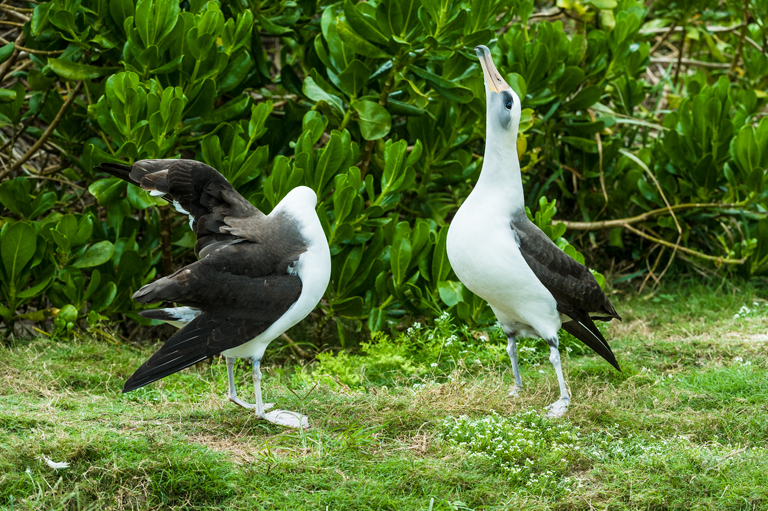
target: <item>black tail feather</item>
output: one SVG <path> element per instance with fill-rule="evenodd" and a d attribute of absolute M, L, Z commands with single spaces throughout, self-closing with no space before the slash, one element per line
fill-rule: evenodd
<path fill-rule="evenodd" d="M 585 344 L 608 362 L 620 372 L 622 371 L 609 345 L 590 317 L 585 313 L 578 321 L 574 320 L 563 323 L 562 328 Z"/>
<path fill-rule="evenodd" d="M 205 336 L 194 335 L 199 329 L 198 318 L 176 333 L 149 359 L 137 369 L 125 384 L 122 392 L 126 393 L 163 378 L 210 357 Z"/>
<path fill-rule="evenodd" d="M 132 183 L 134 184 L 138 184 L 130 178 L 132 167 L 128 165 L 112 163 L 103 163 L 94 167 L 98 170 Z"/>

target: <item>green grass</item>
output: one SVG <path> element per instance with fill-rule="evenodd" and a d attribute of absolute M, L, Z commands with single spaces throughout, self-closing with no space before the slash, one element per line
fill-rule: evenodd
<path fill-rule="evenodd" d="M 313 427 L 305 432 L 286 430 L 261 421 L 225 400 L 226 375 L 224 362 L 218 358 L 126 395 L 120 394 L 122 383 L 154 348 L 110 344 L 99 341 L 58 342 L 40 338 L 19 342 L 0 353 L 0 509 L 267 509 L 392 510 L 507 509 L 705 509 L 768 510 L 768 306 L 756 286 L 720 292 L 699 285 L 648 299 L 616 296 L 615 302 L 625 321 L 612 323 L 605 331 L 625 372 L 618 373 L 602 360 L 576 349 L 565 355 L 565 373 L 573 398 L 566 418 L 555 422 L 540 416 L 543 408 L 558 397 L 557 383 L 543 348 L 532 342 L 522 342 L 524 394 L 515 400 L 505 397 L 513 379 L 498 334 L 489 330 L 467 340 L 451 325 L 412 331 L 399 340 L 382 339 L 366 348 L 367 357 L 326 357 L 318 366 L 265 366 L 264 395 L 281 408 L 305 411 Z M 243 362 L 236 368 L 241 396 L 251 397 L 248 366 Z M 68 462 L 71 467 L 54 471 L 44 459 Z M 405 373 L 395 370 L 401 361 L 408 361 Z M 454 331 L 458 339 L 445 346 Z"/>

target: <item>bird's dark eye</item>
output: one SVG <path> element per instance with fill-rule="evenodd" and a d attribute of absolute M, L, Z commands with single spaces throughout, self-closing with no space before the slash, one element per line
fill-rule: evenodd
<path fill-rule="evenodd" d="M 508 100 L 505 104 L 505 106 L 507 110 L 511 110 L 512 106 L 512 100 Z"/>

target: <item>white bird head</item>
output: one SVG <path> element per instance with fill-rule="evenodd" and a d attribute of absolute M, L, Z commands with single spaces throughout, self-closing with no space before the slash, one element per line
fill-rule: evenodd
<path fill-rule="evenodd" d="M 487 100 L 487 142 L 503 143 L 508 142 L 514 147 L 516 140 L 521 114 L 521 108 L 520 99 L 502 77 L 493 62 L 490 50 L 485 46 L 481 45 L 474 48 L 479 59 L 484 75 Z"/>

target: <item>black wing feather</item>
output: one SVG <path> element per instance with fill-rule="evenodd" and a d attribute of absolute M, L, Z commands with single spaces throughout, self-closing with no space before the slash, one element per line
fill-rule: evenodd
<path fill-rule="evenodd" d="M 181 370 L 200 361 L 245 343 L 262 333 L 288 310 L 299 298 L 302 288 L 301 280 L 296 276 L 286 275 L 272 275 L 258 278 L 217 272 L 207 257 L 174 274 L 150 284 L 135 294 L 134 298 L 143 304 L 161 300 L 178 302 L 184 305 L 201 308 L 204 312 L 175 334 L 126 381 L 123 392 L 128 392 Z M 217 278 L 217 285 L 203 285 Z"/>
<path fill-rule="evenodd" d="M 222 243 L 230 243 L 239 239 L 247 239 L 258 242 L 259 227 L 263 222 L 265 215 L 241 196 L 220 172 L 205 164 L 194 160 L 174 159 L 141 160 L 131 166 L 111 163 L 103 163 L 95 168 L 139 186 L 145 191 L 157 191 L 165 194 L 164 199 L 175 202 L 193 218 L 192 228 L 198 239 L 194 249 L 198 257 L 204 257 L 204 248 Z"/>
<path fill-rule="evenodd" d="M 594 319 L 607 320 L 620 317 L 588 268 L 573 259 L 555 245 L 543 231 L 530 221 L 523 212 L 512 218 L 511 227 L 519 240 L 519 246 L 524 259 L 541 283 L 546 287 L 556 300 L 558 311 L 570 317 L 573 321 L 564 323 L 561 327 L 584 343 L 620 371 L 618 364 L 609 345 L 594 323 L 590 314 L 597 314 Z"/>
<path fill-rule="evenodd" d="M 255 337 L 267 329 L 270 323 L 262 322 L 254 322 L 249 318 L 233 318 L 222 321 L 213 314 L 207 312 L 200 315 L 170 338 L 154 355 L 138 368 L 127 381 L 123 389 L 123 393 L 131 391 L 158 380 L 233 347 L 242 344 Z"/>

